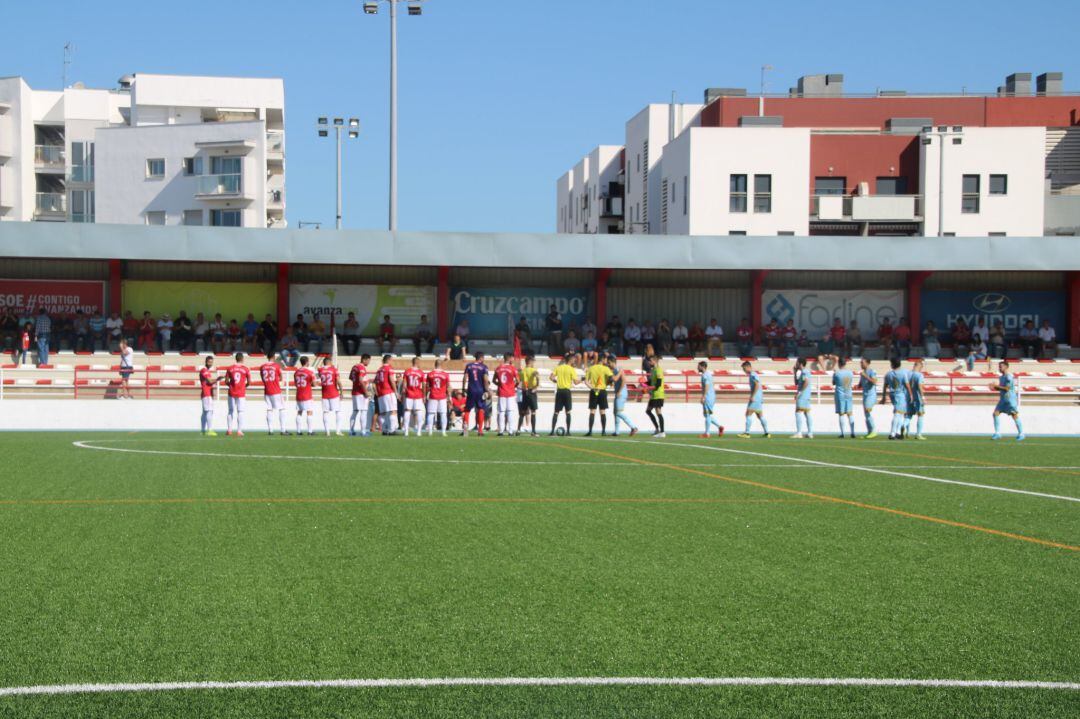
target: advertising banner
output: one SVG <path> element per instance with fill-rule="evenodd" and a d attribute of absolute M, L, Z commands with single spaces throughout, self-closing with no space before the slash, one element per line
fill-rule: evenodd
<path fill-rule="evenodd" d="M 921 296 L 922 323 L 932 319 L 940 330 L 947 332 L 956 321 L 962 318 L 970 326 L 975 325 L 978 317 L 985 317 L 987 327 L 992 327 L 997 320 L 1002 321 L 1007 337 L 1015 337 L 1026 321 L 1031 320 L 1038 327 L 1043 320 L 1048 320 L 1060 336 L 1065 335 L 1066 297 L 1064 293 L 1049 291 L 976 292 L 964 291 L 924 290 Z"/>
<path fill-rule="evenodd" d="M 451 331 L 463 320 L 468 320 L 472 338 L 503 339 L 511 336 L 513 327 L 523 316 L 527 320 L 536 339 L 544 335 L 544 319 L 553 303 L 563 316 L 564 328 L 574 323 L 580 326 L 587 318 L 589 291 L 583 288 L 499 288 L 452 288 L 451 293 L 452 312 Z"/>
<path fill-rule="evenodd" d="M 193 320 L 200 311 L 209 319 L 219 312 L 226 323 L 235 318 L 241 325 L 250 312 L 260 321 L 268 312 L 276 317 L 276 284 L 270 283 L 157 281 L 125 280 L 122 285 L 123 306 L 138 318 L 147 310 L 156 318 L 167 312 L 175 318 L 181 309 Z"/>
<path fill-rule="evenodd" d="M 412 335 L 421 315 L 427 315 L 432 328 L 436 328 L 436 287 L 412 286 L 297 284 L 290 287 L 291 319 L 302 313 L 308 321 L 317 313 L 328 326 L 333 315 L 336 330 L 340 331 L 348 313 L 354 311 L 362 336 L 375 336 L 384 315 L 390 315 L 398 336 Z"/>
<path fill-rule="evenodd" d="M 41 307 L 45 307 L 48 313 L 55 316 L 71 315 L 80 310 L 85 314 L 90 315 L 105 311 L 105 296 L 104 283 L 99 281 L 35 280 L 18 280 L 0 279 L 0 310 L 11 308 L 21 315 L 36 314 Z"/>
<path fill-rule="evenodd" d="M 883 319 L 888 318 L 895 324 L 905 311 L 904 290 L 886 290 L 882 291 L 856 290 L 845 291 L 784 289 L 763 291 L 761 323 L 768 323 L 774 316 L 782 326 L 791 318 L 799 330 L 806 330 L 811 338 L 818 339 L 832 326 L 834 319 L 839 318 L 847 328 L 852 320 L 856 320 L 865 337 L 871 336 Z"/>

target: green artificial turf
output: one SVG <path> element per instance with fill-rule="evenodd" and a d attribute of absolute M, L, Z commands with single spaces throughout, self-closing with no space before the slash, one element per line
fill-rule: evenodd
<path fill-rule="evenodd" d="M 969 438 L 903 442 L 669 437 L 663 441 L 479 438 L 202 437 L 176 434 L 0 434 L 0 687 L 78 683 L 383 678 L 388 677 L 860 677 L 1080 681 L 1080 503 L 851 469 L 863 467 L 1080 498 L 1080 442 L 1061 438 L 996 443 Z M 492 687 L 397 689 L 247 689 L 131 694 L 0 697 L 0 717 L 104 716 L 349 717 L 476 716 L 963 716 L 1068 717 L 1080 715 L 1080 691 L 826 687 Z M 73 445 L 81 442 L 138 452 L 101 451 Z"/>

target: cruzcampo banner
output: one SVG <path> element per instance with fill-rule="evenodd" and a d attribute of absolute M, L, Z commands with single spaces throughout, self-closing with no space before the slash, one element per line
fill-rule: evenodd
<path fill-rule="evenodd" d="M 349 311 L 354 313 L 359 324 L 361 336 L 372 336 L 376 334 L 384 315 L 389 315 L 399 337 L 412 334 L 422 315 L 426 315 L 433 329 L 436 325 L 436 287 L 410 286 L 303 284 L 293 284 L 290 289 L 290 320 L 303 313 L 307 322 L 317 313 L 328 326 L 332 316 L 336 328 L 340 331 Z"/>
<path fill-rule="evenodd" d="M 468 320 L 471 338 L 504 339 L 511 335 L 514 324 L 523 316 L 530 325 L 534 338 L 542 337 L 544 332 L 544 319 L 553 304 L 562 316 L 564 328 L 573 323 L 579 326 L 587 320 L 589 290 L 582 288 L 528 288 L 496 287 L 492 288 L 455 288 L 451 290 L 452 320 L 451 328 L 455 327 L 463 320 Z"/>
<path fill-rule="evenodd" d="M 220 312 L 225 323 L 235 318 L 241 325 L 250 312 L 260 322 L 267 313 L 276 316 L 276 283 L 154 281 L 125 280 L 122 285 L 122 300 L 125 311 L 129 310 L 138 318 L 146 310 L 156 317 L 168 312 L 174 319 L 181 309 L 193 320 L 200 311 L 209 319 Z"/>

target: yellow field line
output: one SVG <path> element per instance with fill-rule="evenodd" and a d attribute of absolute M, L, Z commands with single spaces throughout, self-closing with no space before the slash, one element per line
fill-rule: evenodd
<path fill-rule="evenodd" d="M 719 504 L 812 504 L 821 501 L 808 499 L 794 500 L 747 498 L 540 498 L 174 498 L 58 499 L 18 500 L 0 500 L 0 506 L 79 506 L 134 505 L 202 504 L 485 504 Z"/>
<path fill-rule="evenodd" d="M 632 462 L 744 485 L 801 496 L 818 500 L 861 508 L 987 534 L 1065 550 L 1080 552 L 1080 547 L 1053 541 L 965 523 L 852 500 L 834 497 L 750 480 L 734 478 L 700 470 L 659 462 L 650 461 L 578 446 L 557 445 L 569 451 L 584 453 Z M 551 447 L 550 443 L 543 444 Z"/>
<path fill-rule="evenodd" d="M 926 459 L 949 461 L 990 467 L 1044 471 L 1051 473 L 1075 476 L 1080 476 L 1080 472 L 1050 468 L 1041 468 L 1035 465 L 1019 466 L 967 458 L 959 458 L 948 456 L 934 455 L 870 448 L 863 446 L 856 447 L 844 444 L 843 448 L 850 451 L 902 457 L 915 457 Z"/>

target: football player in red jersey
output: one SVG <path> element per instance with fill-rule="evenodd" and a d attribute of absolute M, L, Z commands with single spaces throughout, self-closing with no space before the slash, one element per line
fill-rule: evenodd
<path fill-rule="evenodd" d="M 214 398 L 213 393 L 214 386 L 223 379 L 217 375 L 214 366 L 214 356 L 206 356 L 204 368 L 199 371 L 199 379 L 202 409 L 201 424 L 202 434 L 206 436 L 217 436 L 213 429 Z"/>
<path fill-rule="evenodd" d="M 435 418 L 438 414 L 442 436 L 446 437 L 448 426 L 448 391 L 450 380 L 449 374 L 442 370 L 442 359 L 436 359 L 433 370 L 427 374 L 426 381 L 428 398 L 427 403 L 427 428 L 428 436 L 432 435 Z"/>
<path fill-rule="evenodd" d="M 382 359 L 382 365 L 376 373 L 375 379 L 379 418 L 381 422 L 383 435 L 397 433 L 397 391 L 391 355 L 386 353 Z"/>
<path fill-rule="evenodd" d="M 259 373 L 263 386 L 266 411 L 266 421 L 268 429 L 268 434 L 273 435 L 273 422 L 274 414 L 277 413 L 279 426 L 282 436 L 290 434 L 286 429 L 286 412 L 281 385 L 283 375 L 281 367 L 276 361 L 276 353 L 272 350 L 267 353 L 267 361 L 259 367 Z"/>
<path fill-rule="evenodd" d="M 235 356 L 235 363 L 226 370 L 226 381 L 228 388 L 227 436 L 232 434 L 234 425 L 237 437 L 243 437 L 243 416 L 246 403 L 246 389 L 252 379 L 249 368 L 243 363 L 244 354 L 239 352 Z"/>
<path fill-rule="evenodd" d="M 512 363 L 513 355 L 506 353 L 502 364 L 497 367 L 494 374 L 494 381 L 498 388 L 498 403 L 496 409 L 497 436 L 513 435 L 516 428 L 518 371 Z"/>
<path fill-rule="evenodd" d="M 421 436 L 424 423 L 425 410 L 424 406 L 425 380 L 425 374 L 419 366 L 420 357 L 413 357 L 411 365 L 403 374 L 405 410 L 404 423 L 404 436 L 409 436 L 410 428 L 415 420 L 416 435 Z"/>
<path fill-rule="evenodd" d="M 368 395 L 367 366 L 371 358 L 369 354 L 365 353 L 361 357 L 359 362 L 351 369 L 349 377 L 352 387 L 351 392 L 353 409 L 350 420 L 350 435 L 357 436 L 356 426 L 359 418 L 360 436 L 370 436 L 370 429 L 368 418 Z"/>
<path fill-rule="evenodd" d="M 341 427 L 341 418 L 340 401 L 341 389 L 339 372 L 336 366 L 334 366 L 330 357 L 324 357 L 318 374 L 321 388 L 323 416 L 323 423 L 326 436 L 331 436 L 330 417 L 334 416 L 334 433 L 338 436 L 342 436 Z"/>
<path fill-rule="evenodd" d="M 315 373 L 308 367 L 309 359 L 306 355 L 300 357 L 300 368 L 294 372 L 294 383 L 296 390 L 297 413 L 296 422 L 297 436 L 303 435 L 302 422 L 306 416 L 307 433 L 309 436 L 314 434 L 312 423 L 313 388 L 316 381 Z"/>

